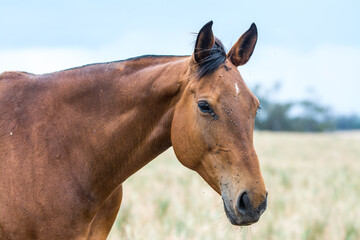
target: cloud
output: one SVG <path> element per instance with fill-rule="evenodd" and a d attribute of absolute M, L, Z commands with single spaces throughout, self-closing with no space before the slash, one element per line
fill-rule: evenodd
<path fill-rule="evenodd" d="M 50 72 L 85 64 L 95 58 L 94 53 L 83 49 L 59 48 L 32 48 L 34 49 L 29 49 L 6 51 L 0 51 L 0 72 L 7 71 L 24 71 L 39 74 Z"/>

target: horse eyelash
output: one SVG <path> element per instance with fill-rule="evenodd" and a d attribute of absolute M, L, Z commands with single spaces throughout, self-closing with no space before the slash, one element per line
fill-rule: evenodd
<path fill-rule="evenodd" d="M 260 104 L 256 112 L 256 114 L 257 116 L 259 112 L 260 114 L 261 108 Z"/>

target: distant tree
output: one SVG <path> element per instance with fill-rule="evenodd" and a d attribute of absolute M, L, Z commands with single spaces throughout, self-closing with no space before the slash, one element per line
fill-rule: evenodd
<path fill-rule="evenodd" d="M 330 113 L 330 109 L 326 107 L 320 105 L 309 100 L 304 100 L 296 103 L 302 111 L 300 115 L 294 116 L 291 120 L 292 124 L 291 129 L 294 131 L 319 132 L 324 131 L 331 131 L 335 129 L 335 123 L 333 118 Z"/>
<path fill-rule="evenodd" d="M 259 119 L 258 125 L 255 125 L 260 129 L 269 130 L 273 131 L 290 130 L 289 110 L 291 109 L 292 105 L 291 103 L 282 104 L 278 103 L 269 103 L 266 107 L 262 107 L 260 114 Z M 262 112 L 266 112 L 263 115 Z"/>
<path fill-rule="evenodd" d="M 343 130 L 356 129 L 360 129 L 360 117 L 356 115 L 351 115 L 349 116 L 339 116 L 335 118 L 336 129 Z"/>
<path fill-rule="evenodd" d="M 324 131 L 333 131 L 340 123 L 343 125 L 350 126 L 350 121 L 354 126 L 354 119 L 341 119 L 341 121 L 337 121 L 332 117 L 330 109 L 310 100 L 287 102 L 279 102 L 272 99 L 272 97 L 276 95 L 281 88 L 281 83 L 276 83 L 273 87 L 267 90 L 263 90 L 258 84 L 254 87 L 253 92 L 259 97 L 261 109 L 255 121 L 255 127 L 260 130 L 281 131 L 305 131 L 309 132 Z"/>

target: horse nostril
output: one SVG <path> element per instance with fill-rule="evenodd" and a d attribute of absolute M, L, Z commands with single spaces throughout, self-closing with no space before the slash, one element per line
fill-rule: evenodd
<path fill-rule="evenodd" d="M 238 205 L 237 203 L 238 207 L 237 205 L 238 209 L 238 212 L 242 215 L 246 215 L 247 211 L 248 210 L 249 210 L 250 205 L 250 201 L 246 192 L 245 192 L 243 193 L 242 193 L 238 200 Z"/>

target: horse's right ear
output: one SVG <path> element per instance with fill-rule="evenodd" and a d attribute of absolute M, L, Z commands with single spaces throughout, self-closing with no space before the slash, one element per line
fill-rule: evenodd
<path fill-rule="evenodd" d="M 202 27 L 200 31 L 197 36 L 194 52 L 194 59 L 196 63 L 201 64 L 204 59 L 210 55 L 210 51 L 215 43 L 215 38 L 213 34 L 212 29 L 213 21 L 210 21 Z"/>

